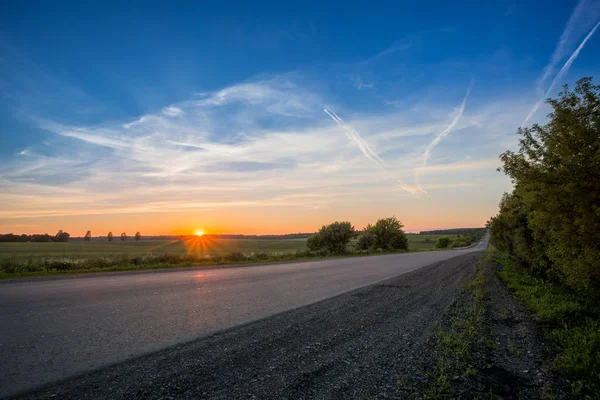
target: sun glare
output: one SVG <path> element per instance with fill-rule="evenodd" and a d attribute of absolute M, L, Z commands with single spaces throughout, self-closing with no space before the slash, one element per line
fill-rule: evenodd
<path fill-rule="evenodd" d="M 202 231 L 196 231 L 196 236 L 200 237 L 204 235 L 204 232 Z"/>

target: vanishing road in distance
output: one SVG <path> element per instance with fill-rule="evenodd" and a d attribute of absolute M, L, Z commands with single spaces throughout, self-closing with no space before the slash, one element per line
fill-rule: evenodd
<path fill-rule="evenodd" d="M 218 331 L 321 300 L 474 251 L 481 251 L 487 247 L 487 236 L 477 246 L 467 249 L 334 259 L 293 263 L 235 267 L 218 269 L 189 269 L 164 272 L 130 273 L 21 281 L 0 283 L 0 358 L 3 364 L 3 372 L 0 376 L 0 397 L 12 395 L 84 372 L 198 338 Z"/>

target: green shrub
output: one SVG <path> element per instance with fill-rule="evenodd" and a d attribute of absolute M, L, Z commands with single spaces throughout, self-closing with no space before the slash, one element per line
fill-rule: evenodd
<path fill-rule="evenodd" d="M 435 244 L 435 248 L 441 249 L 445 249 L 449 247 L 451 242 L 451 239 L 448 237 L 442 237 L 438 238 Z"/>
<path fill-rule="evenodd" d="M 326 249 L 330 252 L 336 254 L 341 254 L 346 252 L 346 248 L 351 239 L 355 236 L 354 228 L 350 222 L 337 222 L 337 221 L 329 225 L 325 225 L 315 234 L 308 238 L 307 246 L 310 250 L 315 251 Z"/>
<path fill-rule="evenodd" d="M 381 218 L 372 227 L 370 224 L 365 228 L 365 233 L 375 236 L 375 243 L 371 247 L 381 248 L 387 250 L 399 250 L 401 249 L 408 250 L 408 240 L 403 230 L 402 231 L 403 225 L 396 217 Z"/>

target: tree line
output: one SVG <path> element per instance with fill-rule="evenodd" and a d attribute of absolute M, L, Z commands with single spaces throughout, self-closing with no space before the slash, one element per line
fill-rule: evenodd
<path fill-rule="evenodd" d="M 505 193 L 500 201 L 498 214 L 488 221 L 492 246 L 517 258 L 528 273 L 560 284 L 579 295 L 600 300 L 600 86 L 592 84 L 592 78 L 585 78 L 578 81 L 573 92 L 565 85 L 558 98 L 547 100 L 553 110 L 549 115 L 549 122 L 543 126 L 536 124 L 529 128 L 519 128 L 519 151 L 505 151 L 500 157 L 504 166 L 498 169 L 511 178 L 515 189 L 510 193 Z"/>
<path fill-rule="evenodd" d="M 56 235 L 52 236 L 48 234 L 16 235 L 11 233 L 7 234 L 0 234 L 0 242 L 68 242 L 70 237 L 69 233 L 59 230 Z M 88 230 L 84 236 L 84 241 L 92 241 L 92 232 Z M 112 232 L 109 232 L 107 236 L 107 241 L 112 242 L 114 236 Z M 120 236 L 120 241 L 125 241 L 128 237 L 124 231 Z M 134 240 L 139 241 L 142 237 L 139 231 L 134 236 Z"/>
<path fill-rule="evenodd" d="M 24 234 L 20 235 L 16 235 L 11 233 L 5 234 L 0 235 L 0 242 L 67 242 L 70 236 L 69 233 L 60 230 L 53 236 L 46 234 L 36 234 L 28 235 Z"/>

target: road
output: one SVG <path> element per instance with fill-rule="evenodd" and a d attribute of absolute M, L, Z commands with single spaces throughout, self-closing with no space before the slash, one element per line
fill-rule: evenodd
<path fill-rule="evenodd" d="M 442 261 L 485 248 L 485 240 L 474 248 L 461 250 L 414 253 L 220 269 L 193 269 L 159 273 L 129 274 L 20 282 L 0 284 L 0 358 L 3 362 L 3 372 L 0 376 L 0 397 L 9 396 L 88 371 L 198 338 L 228 328 L 315 302 Z"/>

